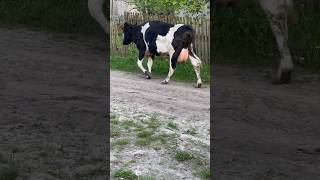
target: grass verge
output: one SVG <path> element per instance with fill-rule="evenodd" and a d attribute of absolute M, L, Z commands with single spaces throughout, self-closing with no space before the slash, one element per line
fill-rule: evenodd
<path fill-rule="evenodd" d="M 115 53 L 111 54 L 110 68 L 114 70 L 118 70 L 137 73 L 141 73 L 142 74 L 141 70 L 138 68 L 137 63 L 137 54 L 136 50 L 130 50 L 128 54 L 128 56 L 124 57 L 120 55 Z M 189 61 L 186 63 L 182 64 L 178 64 L 173 76 L 172 75 L 172 80 L 176 81 L 191 82 L 196 82 L 196 75 L 190 62 Z M 156 56 L 153 65 L 152 73 L 153 77 L 163 78 L 163 79 L 167 76 L 169 68 L 169 63 L 167 60 L 157 57 Z M 210 83 L 210 66 L 208 65 L 202 64 L 201 71 L 201 76 L 203 83 L 208 84 Z M 147 67 L 147 60 L 144 61 L 144 66 Z"/>

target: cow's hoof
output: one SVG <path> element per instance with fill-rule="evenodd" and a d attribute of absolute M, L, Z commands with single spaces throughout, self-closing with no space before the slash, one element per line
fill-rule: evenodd
<path fill-rule="evenodd" d="M 276 77 L 273 81 L 273 84 L 280 84 L 278 85 L 285 84 L 290 84 L 291 80 L 292 70 L 283 70 L 280 75 L 280 77 Z"/>
<path fill-rule="evenodd" d="M 147 71 L 144 73 L 146 79 L 151 79 L 151 73 Z"/>
<path fill-rule="evenodd" d="M 168 81 L 164 80 L 160 82 L 162 83 L 160 84 L 168 84 Z"/>
<path fill-rule="evenodd" d="M 199 83 L 194 87 L 197 88 L 201 88 L 203 86 L 201 85 L 203 84 Z"/>
<path fill-rule="evenodd" d="M 284 70 L 281 72 L 280 81 L 281 82 L 283 83 L 281 84 L 290 84 L 291 80 L 292 70 Z"/>

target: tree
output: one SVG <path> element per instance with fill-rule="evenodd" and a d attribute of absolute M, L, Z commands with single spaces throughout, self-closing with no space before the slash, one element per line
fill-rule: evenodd
<path fill-rule="evenodd" d="M 203 14 L 206 10 L 206 5 L 211 1 L 207 0 L 160 0 L 162 1 L 156 0 L 132 0 L 133 2 L 137 7 L 137 8 L 140 12 L 152 14 L 175 14 L 182 11 L 192 14 Z"/>

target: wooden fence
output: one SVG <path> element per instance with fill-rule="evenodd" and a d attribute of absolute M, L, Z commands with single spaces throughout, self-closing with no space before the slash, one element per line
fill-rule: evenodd
<path fill-rule="evenodd" d="M 124 22 L 141 24 L 144 22 L 151 20 L 158 20 L 173 24 L 179 24 L 179 23 L 191 25 L 194 29 L 196 33 L 196 38 L 195 45 L 197 54 L 205 65 L 210 63 L 210 19 L 200 18 L 182 17 L 163 15 L 151 15 L 139 13 L 135 14 L 131 13 L 127 13 L 123 16 L 117 17 L 111 17 L 111 50 L 120 54 L 124 56 L 128 54 L 128 49 L 132 46 L 122 46 L 122 40 L 123 36 L 122 29 Z"/>

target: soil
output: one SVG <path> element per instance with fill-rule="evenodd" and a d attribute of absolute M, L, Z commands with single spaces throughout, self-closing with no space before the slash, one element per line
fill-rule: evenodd
<path fill-rule="evenodd" d="M 214 108 L 211 118 L 213 134 L 214 134 L 213 149 L 213 166 L 215 179 L 223 180 L 236 179 L 242 180 L 255 179 L 308 180 L 319 179 L 320 175 L 320 80 L 319 75 L 300 72 L 295 72 L 292 83 L 288 85 L 272 85 L 270 76 L 272 72 L 265 70 L 257 70 L 241 68 L 236 66 L 223 66 L 215 65 L 213 78 L 214 82 L 211 97 Z"/>
<path fill-rule="evenodd" d="M 109 142 L 106 137 L 107 123 L 106 117 L 108 97 L 107 93 L 106 52 L 99 43 L 92 41 L 73 40 L 62 35 L 41 32 L 24 29 L 0 28 L 0 67 L 0 169 L 10 169 L 17 172 L 18 179 L 98 179 L 105 180 L 107 175 L 106 169 L 107 165 L 106 146 Z"/>
<path fill-rule="evenodd" d="M 117 71 L 111 71 L 110 76 L 111 80 L 110 85 L 111 112 L 116 114 L 123 119 L 130 119 L 139 122 L 143 121 L 136 118 L 140 116 L 149 117 L 156 115 L 162 124 L 159 131 L 171 133 L 173 132 L 177 134 L 178 141 L 177 143 L 178 149 L 190 152 L 196 156 L 201 156 L 201 158 L 209 164 L 210 153 L 210 89 L 208 84 L 201 88 L 196 88 L 190 83 L 185 83 L 170 81 L 169 84 L 160 84 L 163 79 L 155 78 L 150 80 L 144 78 L 143 74 L 134 74 Z M 164 145 L 158 150 L 148 147 L 140 147 L 131 143 L 131 144 L 119 152 L 111 146 L 111 175 L 115 170 L 126 167 L 130 169 L 139 175 L 151 175 L 160 179 L 201 179 L 196 175 L 198 167 L 193 167 L 191 162 L 187 162 L 181 163 L 174 159 L 173 150 Z M 137 153 L 144 157 L 139 159 L 138 163 L 134 163 L 129 166 L 125 166 L 126 162 L 138 159 L 134 158 Z M 166 125 L 172 120 L 177 126 L 177 130 L 173 131 Z M 190 129 L 194 129 L 196 133 L 191 135 L 186 132 Z M 136 136 L 130 133 L 129 137 Z"/>

